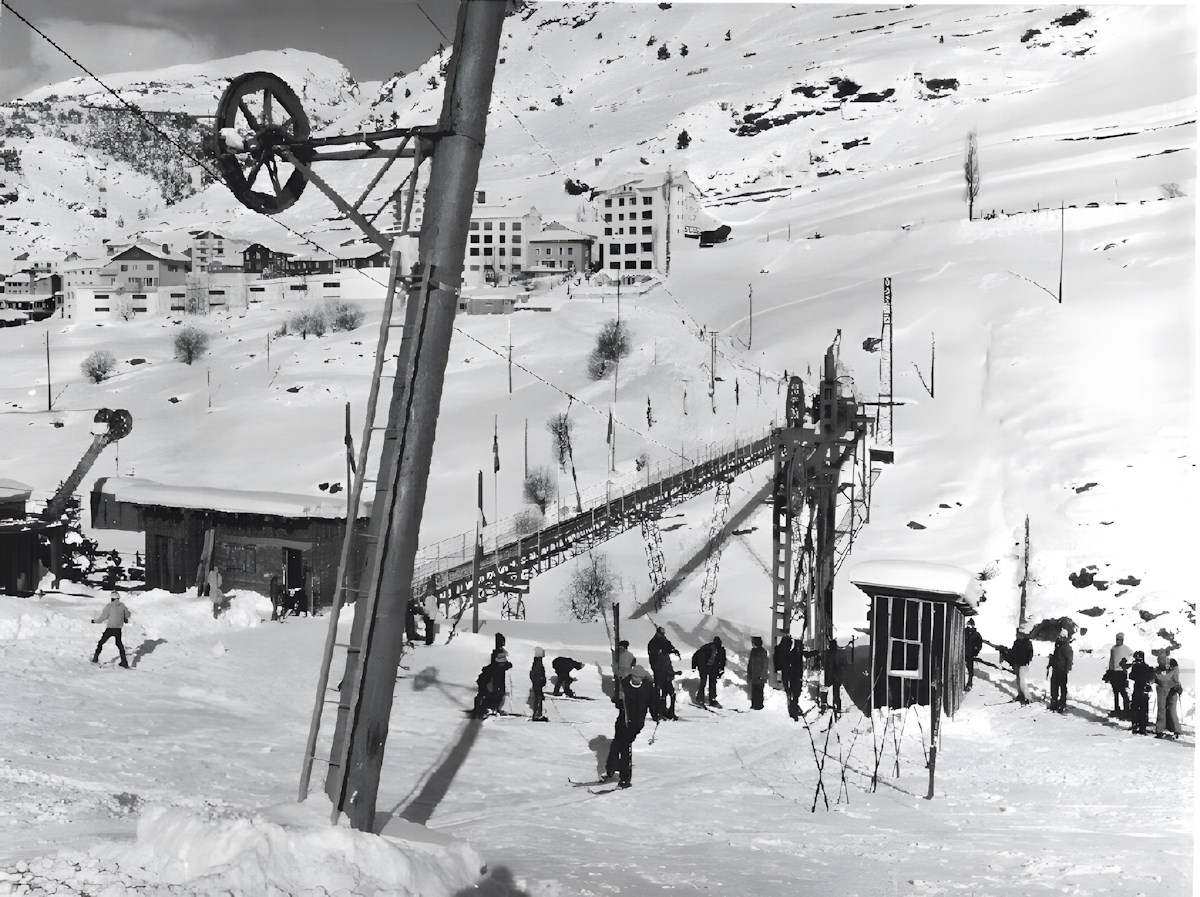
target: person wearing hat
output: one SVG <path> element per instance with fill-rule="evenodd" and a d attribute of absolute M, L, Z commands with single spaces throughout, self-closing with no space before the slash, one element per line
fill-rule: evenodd
<path fill-rule="evenodd" d="M 498 648 L 493 651 L 491 661 L 483 667 L 477 679 L 478 691 L 475 700 L 472 716 L 477 719 L 484 719 L 490 714 L 500 713 L 506 694 L 506 675 L 513 665 L 508 660 L 507 652 L 502 648 Z"/>
<path fill-rule="evenodd" d="M 749 686 L 751 699 L 751 709 L 760 710 L 764 708 L 764 693 L 765 685 L 769 675 L 769 656 L 764 646 L 760 636 L 753 636 L 747 664 L 747 678 Z"/>
<path fill-rule="evenodd" d="M 116 645 L 120 658 L 120 667 L 129 668 L 125 650 L 122 639 L 122 628 L 130 619 L 130 613 L 128 609 L 121 601 L 117 592 L 113 591 L 110 596 L 110 602 L 98 616 L 92 619 L 93 623 L 104 623 L 106 627 L 95 648 L 91 663 L 99 663 L 99 656 L 105 642 L 112 638 Z"/>
<path fill-rule="evenodd" d="M 1182 687 L 1177 660 L 1171 657 L 1156 673 L 1159 706 L 1155 732 L 1156 738 L 1172 737 L 1178 739 L 1180 732 L 1178 709 L 1178 698 L 1182 691 Z"/>
<path fill-rule="evenodd" d="M 1050 709 L 1061 714 L 1066 714 L 1067 687 L 1069 674 L 1073 666 L 1073 650 L 1069 643 L 1069 632 L 1064 628 L 1058 636 L 1053 650 L 1047 665 L 1047 670 L 1050 675 L 1050 688 L 1051 694 Z"/>
<path fill-rule="evenodd" d="M 626 680 L 636 662 L 636 658 L 629 649 L 629 641 L 621 640 L 614 655 L 614 677 L 618 684 Z M 621 694 L 621 690 L 617 688 L 615 693 L 619 701 Z"/>
<path fill-rule="evenodd" d="M 1107 715 L 1119 717 L 1129 715 L 1128 674 L 1128 668 L 1133 652 L 1124 642 L 1124 632 L 1118 632 L 1115 637 L 1115 643 L 1110 650 L 1109 661 L 1105 679 L 1110 685 L 1113 693 L 1113 710 Z"/>
<path fill-rule="evenodd" d="M 644 726 L 645 720 L 650 703 L 652 690 L 649 684 L 649 672 L 636 663 L 631 669 L 628 678 L 617 681 L 617 688 L 622 694 L 618 705 L 613 737 L 606 762 L 605 780 L 609 780 L 615 775 L 619 777 L 618 788 L 631 788 L 632 764 L 632 744 Z"/>
<path fill-rule="evenodd" d="M 653 677 L 654 697 L 651 707 L 651 712 L 656 718 L 677 719 L 675 712 L 676 699 L 673 679 L 677 675 L 670 658 L 673 653 L 677 658 L 681 654 L 666 635 L 663 627 L 657 626 L 656 632 L 647 645 L 648 659 Z"/>
<path fill-rule="evenodd" d="M 544 666 L 544 648 L 535 646 L 534 655 L 529 675 L 531 682 L 531 688 L 530 703 L 532 711 L 532 721 L 549 721 L 544 714 L 544 689 L 547 683 L 547 676 Z"/>
<path fill-rule="evenodd" d="M 1133 692 L 1131 701 L 1133 717 L 1131 731 L 1135 734 L 1147 735 L 1149 700 L 1149 693 L 1156 678 L 1154 670 L 1145 662 L 1144 652 L 1139 650 L 1133 653 L 1133 662 L 1129 669 L 1128 678 L 1133 687 Z"/>
<path fill-rule="evenodd" d="M 1018 626 L 1017 634 L 1012 646 L 1006 654 L 1007 660 L 1014 670 L 1016 677 L 1016 695 L 1015 700 L 1023 704 L 1030 704 L 1028 682 L 1028 668 L 1034 657 L 1033 645 L 1026 632 L 1024 626 Z"/>
<path fill-rule="evenodd" d="M 964 642 L 967 678 L 965 687 L 965 691 L 970 691 L 973 686 L 974 671 L 975 663 L 981 651 L 983 644 L 982 636 L 978 631 L 973 618 L 968 618 L 964 632 Z"/>

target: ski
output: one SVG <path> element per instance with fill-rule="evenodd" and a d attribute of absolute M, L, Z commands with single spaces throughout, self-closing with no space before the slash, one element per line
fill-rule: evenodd
<path fill-rule="evenodd" d="M 598 795 L 610 794 L 622 790 L 618 785 L 607 789 L 589 788 L 588 790 L 589 794 Z"/>
<path fill-rule="evenodd" d="M 568 777 L 568 783 L 575 787 L 596 787 L 610 782 L 606 779 L 600 780 L 601 779 L 584 782 L 575 780 Z"/>

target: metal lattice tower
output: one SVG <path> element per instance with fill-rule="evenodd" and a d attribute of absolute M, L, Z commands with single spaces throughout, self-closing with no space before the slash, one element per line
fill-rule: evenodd
<path fill-rule="evenodd" d="M 730 483 L 726 479 L 717 483 L 713 517 L 709 530 L 708 547 L 701 596 L 701 612 L 712 612 L 713 609 L 722 544 L 719 536 L 725 525 L 728 515 L 730 496 Z"/>
<path fill-rule="evenodd" d="M 666 583 L 665 570 L 665 560 L 662 549 L 662 539 L 657 517 L 648 515 L 641 520 L 641 532 L 646 551 L 647 560 L 651 589 L 651 598 L 654 602 L 656 610 L 661 608 L 664 588 Z"/>
<path fill-rule="evenodd" d="M 894 395 L 893 391 L 894 375 L 893 352 L 893 314 L 891 277 L 885 277 L 883 282 L 884 296 L 881 331 L 880 381 L 878 438 L 881 443 L 890 446 L 893 442 L 893 429 Z"/>

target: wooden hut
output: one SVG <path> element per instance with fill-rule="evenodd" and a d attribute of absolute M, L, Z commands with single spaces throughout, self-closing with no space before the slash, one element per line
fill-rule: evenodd
<path fill-rule="evenodd" d="M 93 529 L 120 529 L 145 531 L 146 586 L 180 593 L 195 585 L 211 531 L 209 564 L 221 573 L 223 589 L 249 589 L 269 596 L 273 577 L 282 589 L 294 592 L 302 586 L 314 609 L 332 603 L 345 528 L 346 503 L 342 496 L 310 496 L 297 494 L 170 486 L 139 478 L 108 477 L 97 480 L 91 496 Z M 360 518 L 359 526 L 365 533 L 367 518 Z M 357 565 L 357 554 L 350 560 Z"/>
<path fill-rule="evenodd" d="M 27 514 L 26 503 L 31 495 L 31 487 L 13 480 L 0 478 L 0 592 L 22 595 L 32 594 L 38 587 L 41 580 L 50 567 L 48 541 L 57 535 L 62 528 Z"/>
<path fill-rule="evenodd" d="M 857 565 L 850 572 L 851 582 L 870 597 L 871 708 L 904 708 L 915 704 L 929 705 L 934 684 L 944 712 L 952 716 L 960 706 L 965 686 L 964 626 L 966 617 L 974 615 L 983 592 L 977 576 L 964 569 L 948 565 L 916 561 L 876 561 Z"/>

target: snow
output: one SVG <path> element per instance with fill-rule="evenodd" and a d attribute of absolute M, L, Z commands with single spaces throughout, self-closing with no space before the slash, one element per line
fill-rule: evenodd
<path fill-rule="evenodd" d="M 344 519 L 346 515 L 346 502 L 345 498 L 255 491 L 167 485 L 136 477 L 110 477 L 104 483 L 102 491 L 119 501 L 138 505 L 177 508 L 208 509 L 234 513 L 256 514 L 306 518 Z M 369 502 L 362 511 L 369 514 Z"/>
<path fill-rule="evenodd" d="M 706 190 L 709 214 L 734 228 L 728 244 L 679 250 L 666 284 L 621 294 L 620 315 L 636 336 L 618 383 L 589 381 L 584 364 L 598 328 L 616 314 L 616 290 L 538 293 L 552 313 L 457 318 L 419 543 L 425 553 L 474 531 L 477 470 L 491 471 L 494 425 L 502 468 L 484 487 L 489 522 L 520 511 L 526 424 L 530 465 L 556 470 L 544 421 L 570 409 L 580 487 L 590 503 L 621 484 L 670 465 L 767 426 L 782 415 L 784 369 L 811 381 L 839 328 L 841 361 L 863 398 L 877 395 L 879 356 L 859 347 L 880 329 L 882 278 L 892 277 L 895 306 L 896 459 L 875 484 L 871 514 L 835 584 L 834 635 L 862 658 L 868 601 L 852 582 L 860 565 L 896 577 L 920 561 L 988 577 L 976 624 L 988 643 L 960 712 L 942 721 L 931 800 L 928 707 L 871 715 L 853 674 L 836 722 L 805 698 L 806 721 L 793 724 L 777 690 L 753 713 L 743 680 L 751 636 L 770 632 L 770 465 L 733 482 L 729 516 L 746 512 L 721 554 L 714 614 L 697 611 L 714 496 L 706 493 L 666 512 L 659 524 L 668 576 L 699 558 L 660 612 L 647 612 L 646 545 L 637 529 L 595 547 L 621 575 L 621 631 L 639 659 L 657 623 L 681 651 L 682 687 L 695 687 L 689 654 L 719 634 L 730 655 L 716 714 L 690 705 L 681 688 L 678 722 L 650 723 L 634 745 L 634 788 L 597 797 L 566 782 L 594 778 L 612 734 L 610 624 L 567 622 L 559 606 L 578 559 L 531 579 L 526 621 L 501 620 L 497 602 L 482 607 L 483 628 L 405 652 L 384 759 L 376 835 L 330 825 L 321 764 L 308 800 L 294 802 L 329 617 L 271 619 L 266 597 L 236 590 L 220 619 L 196 593 L 128 592 L 130 671 L 88 662 L 107 592 L 71 583 L 29 599 L 0 596 L 0 730 L 0 893 L 131 894 L 772 894 L 1189 895 L 1194 889 L 1195 610 L 1190 517 L 1194 489 L 1195 203 L 1195 13 L 1185 6 L 1095 7 L 1082 27 L 1049 24 L 1070 9 L 958 6 L 887 9 L 674 3 L 558 8 L 539 3 L 508 19 L 480 187 L 568 224 L 580 198 L 563 193 L 564 177 L 609 184 L 672 166 Z M 101 455 L 79 491 L 103 476 L 160 482 L 169 493 L 317 495 L 321 483 L 345 483 L 344 405 L 360 435 L 383 290 L 351 297 L 368 315 L 356 332 L 271 338 L 300 301 L 266 302 L 205 317 L 212 349 L 192 367 L 172 360 L 172 320 L 78 323 L 56 319 L 0 330 L 0 470 L 46 499 L 87 448 L 96 407 L 130 409 L 135 429 Z M 1173 649 L 1183 669 L 1182 740 L 1141 739 L 1107 716 L 1112 694 L 1100 678 L 1116 631 L 1136 650 Z M 1018 620 L 1026 517 L 1031 531 L 1026 619 L 1077 622 L 1068 715 L 1013 704 L 1013 674 L 995 665 Z M 332 61 L 310 61 L 327 76 L 308 95 L 345 132 L 395 110 L 403 125 L 434 121 L 441 95 L 423 88 L 437 61 L 391 84 L 391 100 L 353 102 Z M 283 232 L 213 187 L 139 223 L 156 243 L 201 227 L 251 242 Z M 109 220 L 20 201 L 19 216 L 44 222 L 45 246 L 78 246 L 146 206 L 149 179 L 111 164 Z M 852 103 L 744 138 L 729 131 L 746 110 L 805 111 L 832 103 L 791 91 L 837 77 L 896 92 L 894 103 Z M 48 137 L 24 150 L 25 182 L 97 203 L 87 153 Z M 547 698 L 548 724 L 528 723 L 525 679 L 534 646 L 583 661 L 577 701 Z M 306 82 L 296 57 L 265 56 L 163 89 L 161 103 L 210 115 L 222 74 L 275 69 L 296 87 Z M 498 630 L 514 663 L 508 716 L 474 723 L 463 716 Z M 311 189 L 282 219 L 329 248 L 356 236 Z M 967 223 L 961 196 L 962 142 L 978 126 L 984 182 L 978 209 L 1007 213 Z M 78 363 L 97 347 L 114 352 L 119 367 L 100 385 L 82 380 Z M 329 175 L 346 196 L 359 196 L 377 167 L 349 162 Z M 912 74 L 960 80 L 954 96 L 921 100 Z M 102 549 L 146 550 L 142 536 L 96 531 Z M 605 438 L 610 404 L 617 424 L 615 474 Z M 709 397 L 711 333 L 719 334 L 716 391 Z M 560 505 L 574 501 L 570 471 L 558 472 Z M 170 80 L 160 72 L 130 75 L 127 85 Z M 5 231 L 0 252 L 35 233 Z M 936 399 L 925 390 L 936 341 Z M 1063 302 L 1058 303 L 1059 239 L 1064 239 Z M 1095 582 L 1079 588 L 1067 578 L 1085 568 Z M 1036 641 L 1035 679 L 1050 645 Z"/>
<path fill-rule="evenodd" d="M 977 606 L 981 590 L 978 577 L 969 571 L 949 565 L 922 561 L 886 561 L 880 560 L 856 565 L 849 570 L 849 579 L 857 586 L 871 585 L 924 591 L 956 596 L 973 607 Z"/>

